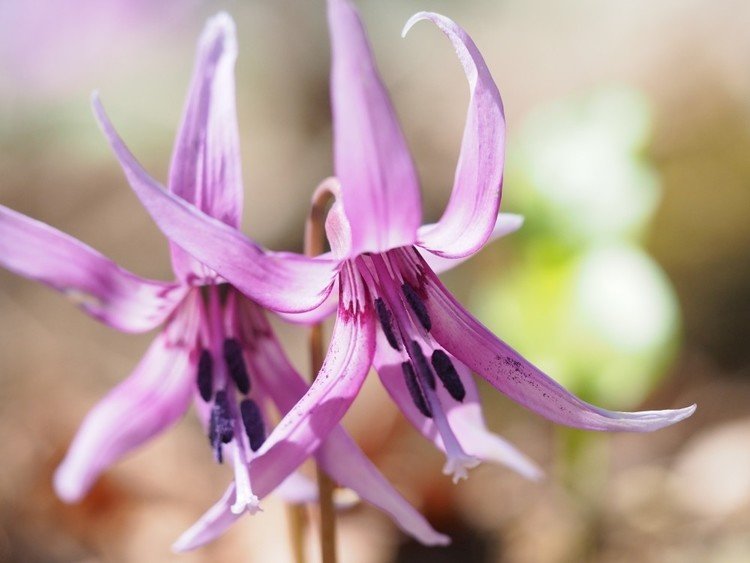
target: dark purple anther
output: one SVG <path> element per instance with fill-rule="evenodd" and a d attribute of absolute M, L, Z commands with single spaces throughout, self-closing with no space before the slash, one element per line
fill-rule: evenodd
<path fill-rule="evenodd" d="M 399 351 L 400 347 L 393 328 L 391 314 L 381 297 L 375 298 L 375 305 L 377 314 L 383 331 L 390 346 L 395 350 Z"/>
<path fill-rule="evenodd" d="M 402 367 L 403 373 L 406 385 L 414 404 L 417 408 L 425 417 L 432 418 L 432 413 L 425 396 L 418 382 L 413 368 L 410 362 L 403 362 Z"/>
<path fill-rule="evenodd" d="M 436 384 L 434 375 L 418 342 L 412 340 L 409 345 L 409 355 L 414 362 L 417 373 L 423 382 L 427 384 L 430 388 L 434 390 Z"/>
<path fill-rule="evenodd" d="M 226 392 L 220 389 L 216 394 L 213 406 L 211 412 L 211 417 L 209 427 L 209 438 L 212 445 L 217 462 L 223 463 L 222 445 L 230 442 L 234 437 L 234 432 L 232 415 Z"/>
<path fill-rule="evenodd" d="M 450 358 L 446 352 L 441 349 L 437 349 L 432 355 L 431 362 L 434 369 L 448 393 L 456 400 L 460 402 L 465 398 L 466 392 L 465 388 Z"/>
<path fill-rule="evenodd" d="M 243 423 L 252 451 L 257 451 L 262 445 L 266 439 L 264 421 L 260 409 L 256 403 L 250 399 L 245 399 L 240 404 L 240 410 Z"/>
<path fill-rule="evenodd" d="M 423 301 L 412 286 L 405 282 L 401 287 L 403 293 L 408 303 L 420 322 L 424 329 L 429 332 L 431 328 L 431 320 Z"/>
<path fill-rule="evenodd" d="M 240 392 L 246 395 L 250 390 L 250 381 L 243 355 L 242 347 L 239 341 L 234 338 L 227 338 L 223 344 L 223 355 L 229 374 Z"/>
<path fill-rule="evenodd" d="M 197 378 L 197 385 L 201 398 L 207 402 L 211 399 L 213 392 L 213 360 L 209 350 L 203 349 L 200 354 L 198 365 Z"/>

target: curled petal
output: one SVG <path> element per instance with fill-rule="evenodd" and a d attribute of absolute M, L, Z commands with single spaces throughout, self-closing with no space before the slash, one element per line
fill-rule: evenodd
<path fill-rule="evenodd" d="M 260 247 L 236 229 L 202 212 L 187 202 L 164 189 L 145 172 L 121 140 L 105 113 L 96 94 L 92 101 L 94 112 L 134 191 L 165 235 L 195 258 L 215 271 L 252 299 L 267 308 L 279 312 L 304 312 L 315 308 L 327 298 L 339 263 L 330 260 L 309 258 L 289 253 L 264 253 Z"/>
<path fill-rule="evenodd" d="M 142 332 L 150 330 L 164 321 L 185 296 L 186 289 L 176 284 L 143 279 L 121 268 L 112 261 L 78 240 L 47 225 L 0 205 L 0 265 L 24 277 L 38 281 L 66 295 L 91 316 L 116 329 L 128 332 Z"/>
<path fill-rule="evenodd" d="M 370 251 L 381 251 L 400 246 L 414 244 L 421 217 L 421 205 L 417 175 L 408 149 L 393 108 L 377 71 L 363 25 L 356 10 L 348 0 L 328 0 L 328 11 L 332 56 L 331 89 L 332 100 L 335 173 L 342 185 L 344 210 L 351 223 L 351 251 L 355 254 Z"/>
<path fill-rule="evenodd" d="M 516 231 L 523 225 L 524 217 L 520 215 L 508 213 L 499 213 L 496 223 L 488 242 L 492 242 Z M 445 258 L 428 251 L 419 247 L 416 247 L 424 259 L 430 267 L 436 274 L 440 274 L 450 270 L 471 258 L 471 254 L 461 258 Z M 420 229 L 429 229 L 434 225 L 425 225 Z"/>
<path fill-rule="evenodd" d="M 460 258 L 477 252 L 489 239 L 496 221 L 502 190 L 506 128 L 502 99 L 485 62 L 473 41 L 464 30 L 448 18 L 434 13 L 421 12 L 416 14 L 406 23 L 403 34 L 407 33 L 416 22 L 426 19 L 434 22 L 452 42 L 468 79 L 471 96 L 453 188 L 449 202 L 439 222 L 431 229 L 420 233 L 420 245 L 434 253 L 447 258 Z"/>
<path fill-rule="evenodd" d="M 54 486 L 59 497 L 67 502 L 76 502 L 84 496 L 98 476 L 112 464 L 178 420 L 188 407 L 192 398 L 194 367 L 191 362 L 188 351 L 183 348 L 173 346 L 163 332 L 157 337 L 136 369 L 128 378 L 109 393 L 86 417 L 61 465 L 55 473 Z"/>
<path fill-rule="evenodd" d="M 324 364 L 312 385 L 273 430 L 251 463 L 251 475 L 255 490 L 261 495 L 263 490 L 272 490 L 284 478 L 317 450 L 343 416 L 360 389 L 368 372 L 374 351 L 374 323 L 370 313 L 346 318 L 337 318 Z"/>
<path fill-rule="evenodd" d="M 432 335 L 444 348 L 510 398 L 529 409 L 556 423 L 587 430 L 648 432 L 670 425 L 689 417 L 695 410 L 695 405 L 674 410 L 628 412 L 610 411 L 588 404 L 569 392 L 526 360 L 508 345 L 497 338 L 462 307 L 447 291 L 435 275 L 428 271 L 424 287 L 427 296 L 425 303 L 432 321 Z"/>
<path fill-rule="evenodd" d="M 208 21 L 200 38 L 193 75 L 179 132 L 176 139 L 169 176 L 169 190 L 211 216 L 235 228 L 240 226 L 243 196 L 240 150 L 235 105 L 234 67 L 237 51 L 234 23 L 228 14 L 220 13 Z M 201 267 L 179 247 L 172 244 L 173 265 L 178 276 L 185 279 L 191 273 L 202 273 Z"/>
<path fill-rule="evenodd" d="M 172 550 L 179 553 L 195 549 L 212 541 L 224 533 L 241 515 L 233 513 L 231 509 L 236 499 L 236 488 L 233 482 L 220 500 L 205 513 L 197 522 L 181 535 L 172 546 Z"/>
<path fill-rule="evenodd" d="M 471 374 L 468 369 L 454 358 L 452 362 L 457 371 L 466 394 L 462 402 L 455 401 L 442 385 L 437 386 L 436 390 L 441 403 L 445 409 L 448 422 L 462 448 L 466 453 L 485 461 L 490 461 L 503 465 L 532 480 L 537 480 L 542 476 L 542 472 L 536 464 L 507 441 L 491 432 L 487 429 L 481 409 L 478 393 Z M 445 452 L 446 448 L 433 419 L 425 417 L 415 405 L 404 381 L 400 358 L 381 337 L 379 339 L 374 364 L 382 382 L 391 397 L 414 427 L 426 438 L 435 443 L 436 447 Z"/>

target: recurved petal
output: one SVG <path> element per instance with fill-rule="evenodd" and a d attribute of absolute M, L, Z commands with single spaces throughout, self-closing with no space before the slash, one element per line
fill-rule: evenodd
<path fill-rule="evenodd" d="M 256 302 L 271 310 L 281 312 L 304 312 L 315 308 L 327 298 L 339 263 L 323 259 L 314 259 L 290 253 L 264 253 L 262 249 L 238 230 L 202 212 L 194 206 L 164 189 L 146 173 L 127 148 L 113 127 L 96 95 L 92 99 L 94 112 L 134 191 L 165 235 L 201 262 L 215 271 Z"/>
<path fill-rule="evenodd" d="M 488 241 L 495 224 L 500 203 L 503 176 L 506 127 L 502 100 L 485 62 L 473 41 L 464 30 L 448 18 L 434 13 L 421 12 L 416 14 L 406 23 L 403 34 L 407 33 L 416 22 L 426 19 L 436 24 L 452 42 L 468 79 L 471 96 L 453 188 L 448 204 L 439 222 L 431 229 L 420 232 L 419 243 L 431 252 L 447 258 L 459 258 L 475 253 Z"/>
<path fill-rule="evenodd" d="M 194 205 L 209 215 L 233 227 L 239 227 L 241 221 L 243 194 L 240 150 L 235 103 L 234 67 L 237 51 L 234 22 L 228 14 L 221 13 L 208 20 L 200 39 L 191 83 L 180 128 L 175 143 L 169 175 L 168 187 L 171 191 Z M 172 244 L 173 265 L 178 276 L 186 277 L 197 268 L 197 274 L 202 271 L 181 248 Z"/>
<path fill-rule="evenodd" d="M 184 297 L 186 289 L 174 283 L 167 283 L 143 279 L 127 271 L 82 242 L 47 225 L 0 205 L 0 265 L 19 275 L 38 281 L 64 294 L 91 316 L 116 329 L 128 332 L 141 332 L 150 330 L 164 321 Z"/>
<path fill-rule="evenodd" d="M 508 213 L 499 213 L 496 223 L 488 242 L 489 243 L 514 232 L 521 228 L 524 221 L 524 217 L 520 215 Z M 433 271 L 438 274 L 448 271 L 468 260 L 472 255 L 468 255 L 461 258 L 445 258 L 417 246 L 416 248 Z M 430 229 L 434 224 L 422 226 L 423 229 Z"/>
<path fill-rule="evenodd" d="M 363 25 L 355 8 L 348 0 L 328 0 L 328 15 L 331 37 L 332 62 L 331 85 L 334 145 L 334 163 L 335 173 L 342 185 L 344 209 L 351 223 L 351 251 L 356 254 L 368 251 L 381 251 L 400 246 L 414 244 L 421 219 L 421 204 L 417 174 L 389 97 L 378 73 Z"/>
<path fill-rule="evenodd" d="M 370 313 L 347 318 L 337 317 L 324 364 L 311 386 L 273 430 L 251 463 L 251 475 L 254 488 L 260 496 L 264 490 L 272 490 L 280 481 L 294 470 L 317 449 L 340 420 L 356 396 L 370 368 L 375 343 L 374 320 Z"/>
<path fill-rule="evenodd" d="M 428 272 L 425 287 L 427 297 L 425 303 L 432 322 L 431 334 L 444 348 L 510 398 L 529 409 L 556 423 L 589 430 L 647 432 L 671 425 L 692 415 L 696 405 L 674 410 L 628 412 L 610 411 L 588 404 L 569 392 L 526 360 L 514 350 L 495 336 L 464 309 L 447 291 L 435 275 Z"/>
<path fill-rule="evenodd" d="M 54 486 L 59 497 L 67 502 L 77 502 L 85 495 L 99 475 L 115 462 L 177 421 L 189 406 L 193 393 L 193 377 L 195 368 L 187 350 L 173 346 L 163 332 L 155 340 L 133 373 L 99 402 L 86 417 L 62 463 L 55 473 Z"/>
<path fill-rule="evenodd" d="M 534 480 L 541 478 L 542 472 L 536 464 L 507 441 L 489 431 L 485 423 L 477 390 L 470 371 L 453 357 L 453 364 L 458 373 L 466 393 L 462 402 L 455 401 L 442 386 L 438 385 L 436 390 L 450 425 L 463 450 L 467 453 L 484 461 L 491 461 L 508 467 L 526 478 Z M 445 452 L 444 443 L 433 420 L 424 416 L 415 406 L 404 381 L 400 359 L 387 344 L 383 338 L 379 338 L 374 364 L 382 383 L 398 407 L 417 430 L 440 449 Z"/>
<path fill-rule="evenodd" d="M 180 536 L 172 546 L 172 550 L 179 553 L 195 549 L 212 541 L 224 533 L 242 514 L 234 514 L 231 509 L 236 499 L 236 488 L 233 482 L 219 501 L 214 505 L 192 526 Z"/>

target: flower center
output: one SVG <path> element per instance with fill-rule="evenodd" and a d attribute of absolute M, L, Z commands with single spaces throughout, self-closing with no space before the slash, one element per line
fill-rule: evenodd
<path fill-rule="evenodd" d="M 203 287 L 201 299 L 201 330 L 195 352 L 198 356 L 196 383 L 198 393 L 208 408 L 208 438 L 218 463 L 223 463 L 226 446 L 230 449 L 237 490 L 237 500 L 231 511 L 239 514 L 246 509 L 252 512 L 258 510 L 259 501 L 252 492 L 247 464 L 266 439 L 266 427 L 261 406 L 261 391 L 253 386 L 251 375 L 252 353 L 255 348 L 256 333 L 246 327 L 247 320 L 241 318 L 239 300 L 243 299 L 234 288 L 225 284 Z"/>
<path fill-rule="evenodd" d="M 426 264 L 414 247 L 402 247 L 382 253 L 362 255 L 346 263 L 341 273 L 341 305 L 345 314 L 356 314 L 366 309 L 365 303 L 370 300 L 389 347 L 400 354 L 403 378 L 413 403 L 422 415 L 433 420 L 442 439 L 448 459 L 444 472 L 453 474 L 454 480 L 466 477 L 466 470 L 479 462 L 464 452 L 449 424 L 445 409 L 453 406 L 445 401 L 463 401 L 467 392 L 450 357 L 431 336 L 432 321 L 425 303 L 426 294 L 424 290 Z M 439 394 L 437 390 L 438 379 L 449 396 Z"/>

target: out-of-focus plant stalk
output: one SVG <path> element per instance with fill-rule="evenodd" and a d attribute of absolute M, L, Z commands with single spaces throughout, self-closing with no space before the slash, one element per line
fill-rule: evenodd
<path fill-rule="evenodd" d="M 291 550 L 295 563 L 306 563 L 307 559 L 305 554 L 304 539 L 306 524 L 306 510 L 304 505 L 298 504 L 288 504 L 287 509 L 287 515 L 291 545 Z"/>
<path fill-rule="evenodd" d="M 322 563 L 336 563 L 336 542 L 335 511 L 333 501 L 334 484 L 318 464 L 316 468 L 319 496 L 320 518 L 320 535 Z M 306 226 L 305 239 L 305 254 L 309 256 L 318 256 L 324 252 L 324 226 L 327 207 L 334 196 L 327 190 L 318 190 L 314 195 Z M 309 337 L 311 370 L 314 378 L 320 370 L 324 360 L 323 336 L 322 323 L 317 323 L 311 326 Z"/>
<path fill-rule="evenodd" d="M 583 526 L 576 545 L 567 562 L 591 561 L 597 547 L 598 528 L 601 523 L 603 497 L 609 473 L 611 450 L 608 436 L 569 428 L 560 427 L 556 429 L 557 451 L 557 472 L 559 480 L 573 499 L 581 513 Z"/>

